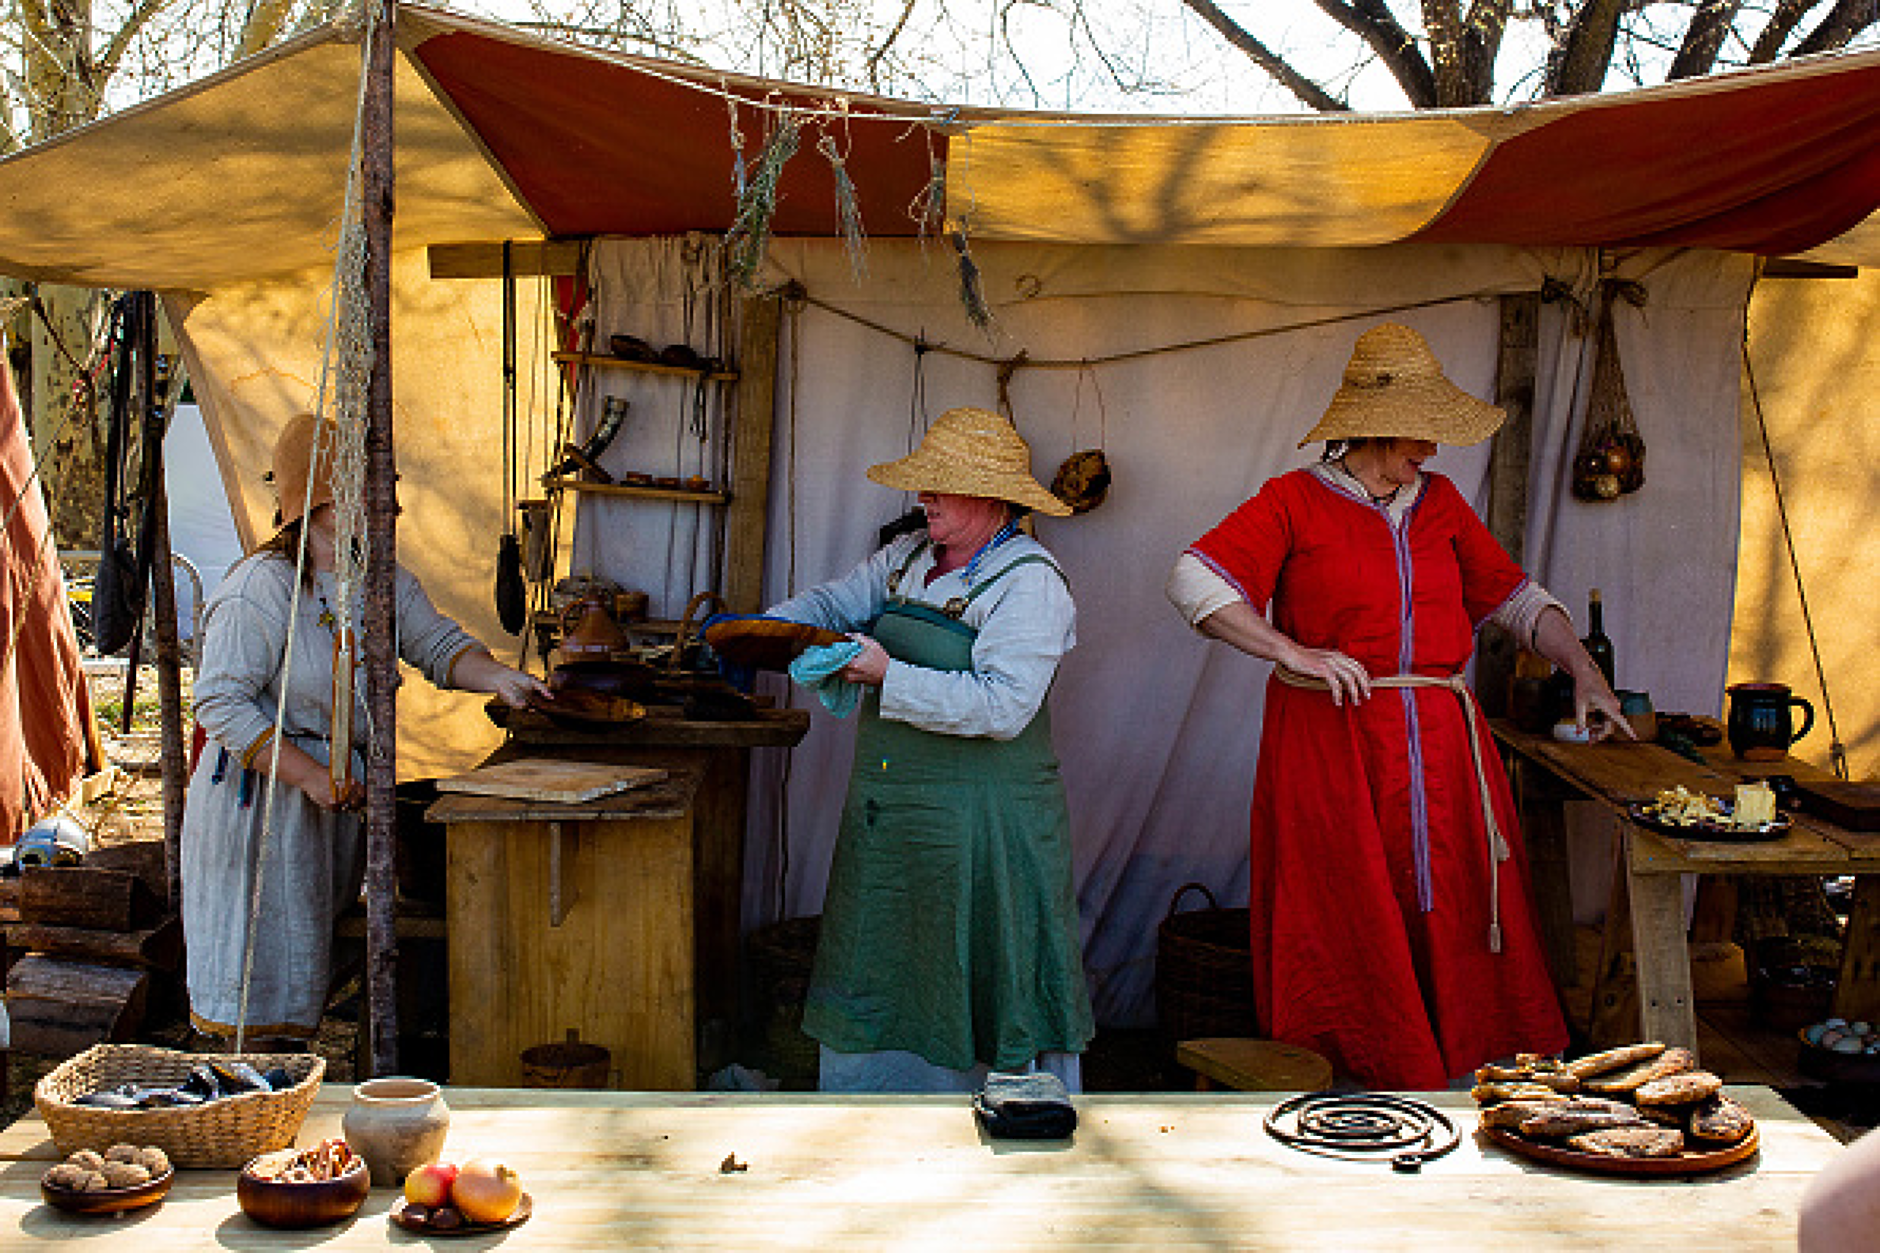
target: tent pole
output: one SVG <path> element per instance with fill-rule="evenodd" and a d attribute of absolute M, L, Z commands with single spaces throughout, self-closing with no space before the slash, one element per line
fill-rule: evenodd
<path fill-rule="evenodd" d="M 1496 399 L 1508 416 L 1493 441 L 1489 477 L 1488 530 L 1517 563 L 1523 562 L 1528 515 L 1528 481 L 1532 452 L 1532 426 L 1538 352 L 1539 293 L 1530 292 L 1502 296 Z M 1509 687 L 1514 671 L 1517 643 L 1512 636 L 1491 624 L 1482 630 L 1476 661 L 1476 688 L 1484 713 L 1499 717 L 1507 711 Z"/>
<path fill-rule="evenodd" d="M 396 712 L 395 593 L 395 467 L 393 437 L 390 314 L 390 251 L 394 205 L 393 170 L 393 85 L 396 51 L 397 0 L 373 0 L 379 16 L 369 27 L 360 181 L 366 245 L 365 274 L 372 356 L 367 385 L 365 510 L 368 517 L 363 642 L 370 727 L 367 770 L 367 1017 L 372 1074 L 391 1074 L 397 1069 L 396 966 L 394 848 L 396 832 L 395 777 Z"/>
<path fill-rule="evenodd" d="M 187 783 L 182 723 L 181 662 L 177 617 L 173 558 L 169 532 L 167 496 L 162 465 L 162 444 L 144 448 L 144 455 L 159 458 L 153 486 L 155 530 L 151 570 L 156 662 L 160 710 L 160 754 L 164 819 L 167 909 L 180 909 L 180 837 Z M 157 369 L 157 304 L 154 292 L 138 292 L 140 341 L 136 346 L 137 373 L 135 381 L 141 430 L 154 429 L 150 418 L 166 401 L 159 393 Z"/>

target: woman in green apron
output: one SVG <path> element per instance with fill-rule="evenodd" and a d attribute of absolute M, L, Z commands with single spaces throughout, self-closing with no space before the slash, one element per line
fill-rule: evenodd
<path fill-rule="evenodd" d="M 1059 661 L 1074 642 L 1074 606 L 1063 573 L 1046 550 L 1016 527 L 1028 510 L 1063 516 L 1071 511 L 1030 476 L 1028 447 L 1005 417 L 964 407 L 942 414 L 912 455 L 868 470 L 871 481 L 918 494 L 928 526 L 892 542 L 845 576 L 772 607 L 768 615 L 854 633 L 861 650 L 839 674 L 864 689 L 854 764 L 826 897 L 819 948 L 803 1028 L 821 1043 L 824 1091 L 971 1091 L 992 1070 L 1048 1069 L 1079 1090 L 1079 1056 L 1093 1033 L 1072 880 L 1069 822 L 1045 704 Z"/>

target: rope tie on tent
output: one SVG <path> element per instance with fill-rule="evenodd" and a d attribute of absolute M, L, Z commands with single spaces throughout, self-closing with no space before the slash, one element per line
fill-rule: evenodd
<path fill-rule="evenodd" d="M 1086 371 L 1098 367 L 1278 336 L 1300 331 L 1371 319 L 1416 310 L 1484 300 L 1499 296 L 1500 291 L 1481 290 L 1430 298 L 1244 331 L 1100 355 L 1069 358 L 1043 358 L 1020 354 L 1019 368 Z M 789 297 L 924 352 L 934 352 L 1000 369 L 1015 358 L 974 351 L 899 330 L 808 293 L 796 279 L 779 288 Z"/>
<path fill-rule="evenodd" d="M 1749 343 L 1748 320 L 1745 316 L 1741 349 L 1745 376 L 1761 442 L 1769 471 L 1777 513 L 1796 590 L 1830 735 L 1829 761 L 1835 777 L 1845 780 L 1849 777 L 1846 747 L 1840 736 L 1801 571 L 1777 466 L 1755 378 Z"/>
<path fill-rule="evenodd" d="M 321 481 L 322 454 L 330 458 L 335 528 L 334 722 L 329 739 L 329 770 L 336 786 L 349 777 L 352 747 L 354 606 L 364 573 L 364 453 L 366 387 L 373 360 L 365 282 L 366 244 L 360 182 L 363 153 L 365 99 L 371 76 L 363 64 L 372 41 L 361 39 L 362 66 L 355 106 L 355 122 L 328 302 L 326 335 L 320 379 L 313 409 L 316 419 L 327 412 L 330 394 L 339 435 L 331 447 L 316 437 L 301 507 L 301 524 L 277 697 L 260 835 L 255 848 L 237 1007 L 235 1049 L 245 1049 L 249 1000 L 265 878 L 273 842 L 282 735 L 298 631 L 301 596 L 306 577 L 309 527 L 305 523 L 314 484 Z M 365 12 L 366 34 L 377 20 L 376 9 Z"/>

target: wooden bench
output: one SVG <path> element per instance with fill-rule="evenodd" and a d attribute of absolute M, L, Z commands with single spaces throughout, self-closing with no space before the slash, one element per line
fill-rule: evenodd
<path fill-rule="evenodd" d="M 1218 1086 L 1241 1091 L 1312 1092 L 1330 1088 L 1334 1075 L 1330 1061 L 1310 1049 L 1271 1040 L 1233 1037 L 1216 1037 L 1183 1041 L 1177 1044 L 1176 1056 L 1179 1063 L 1196 1073 L 1196 1091 L 1209 1091 Z"/>

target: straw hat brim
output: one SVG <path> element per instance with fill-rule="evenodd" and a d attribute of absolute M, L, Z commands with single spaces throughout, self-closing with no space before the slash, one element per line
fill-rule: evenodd
<path fill-rule="evenodd" d="M 1433 377 L 1399 378 L 1382 387 L 1361 388 L 1348 381 L 1342 384 L 1319 422 L 1301 439 L 1299 447 L 1312 443 L 1368 438 L 1408 438 L 1461 447 L 1475 444 L 1492 437 L 1506 418 L 1505 410 L 1474 397 L 1439 374 Z"/>
<path fill-rule="evenodd" d="M 1000 499 L 1054 517 L 1070 516 L 1072 508 L 1022 469 L 985 464 L 973 458 L 969 451 L 948 446 L 946 429 L 937 423 L 919 447 L 902 459 L 869 467 L 865 474 L 871 482 L 907 492 L 929 492 Z"/>

